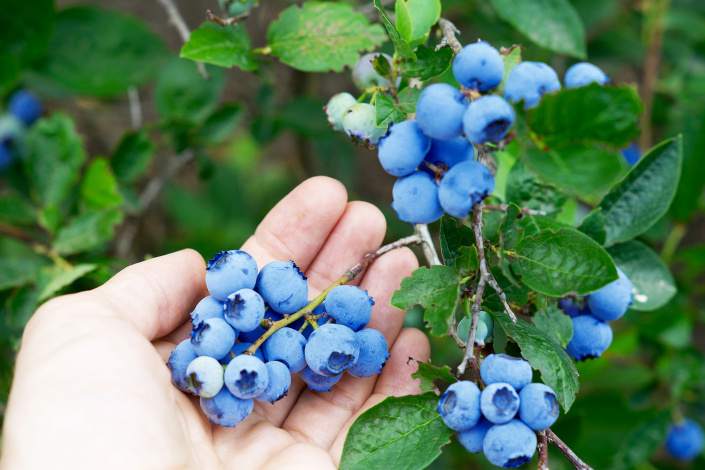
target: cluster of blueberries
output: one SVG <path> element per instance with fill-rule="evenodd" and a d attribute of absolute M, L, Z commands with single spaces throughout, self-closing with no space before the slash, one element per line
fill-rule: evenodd
<path fill-rule="evenodd" d="M 11 95 L 7 103 L 6 112 L 0 115 L 0 171 L 5 170 L 15 161 L 23 155 L 27 130 L 42 114 L 43 108 L 41 101 L 33 94 L 25 90 L 18 90 Z"/>
<path fill-rule="evenodd" d="M 500 85 L 504 78 L 504 64 L 500 52 L 483 41 L 464 47 L 455 57 L 452 67 L 456 79 L 478 97 L 468 103 L 466 96 L 451 85 L 440 83 L 430 85 L 423 90 L 416 105 L 416 120 L 391 124 L 388 129 L 377 128 L 375 105 L 359 102 L 349 93 L 340 93 L 332 97 L 325 108 L 329 123 L 334 129 L 344 131 L 355 140 L 377 146 L 380 163 L 387 172 L 399 178 L 393 188 L 393 207 L 401 220 L 415 224 L 435 222 L 445 212 L 457 218 L 467 217 L 472 207 L 494 191 L 495 180 L 485 165 L 475 161 L 474 144 L 497 143 L 506 136 L 515 120 L 515 112 L 509 101 L 517 102 L 524 101 L 526 108 L 535 107 L 543 95 L 562 88 L 556 73 L 547 63 L 523 62 L 515 66 L 507 76 L 503 98 L 495 94 L 487 94 Z M 372 62 L 379 54 L 373 53 L 362 56 L 353 69 L 353 80 L 359 88 L 366 90 L 373 86 L 388 87 L 390 82 L 375 71 Z M 565 72 L 566 87 L 580 87 L 595 82 L 603 84 L 610 80 L 600 69 L 590 63 L 578 63 Z M 392 59 L 382 54 L 391 63 Z"/>
<path fill-rule="evenodd" d="M 373 299 L 357 286 L 342 285 L 331 289 L 323 302 L 313 310 L 315 326 L 301 317 L 283 326 L 272 326 L 274 322 L 282 320 L 309 305 L 307 279 L 293 262 L 273 261 L 259 270 L 253 257 L 243 250 L 219 252 L 207 265 L 206 284 L 211 295 L 200 301 L 191 315 L 193 327 L 190 339 L 184 340 L 173 351 L 167 363 L 174 385 L 182 391 L 200 396 L 202 412 L 214 423 L 232 427 L 248 417 L 256 400 L 273 403 L 287 395 L 291 384 L 291 374 L 298 373 L 312 391 L 330 391 L 346 371 L 354 377 L 367 377 L 380 373 L 389 355 L 386 340 L 379 331 L 364 327 L 370 322 Z M 278 328 L 258 347 L 253 346 L 269 328 Z"/>
<path fill-rule="evenodd" d="M 480 367 L 480 375 L 486 387 L 481 391 L 473 381 L 459 381 L 451 385 L 439 398 L 438 411 L 446 425 L 457 432 L 458 441 L 469 452 L 478 453 L 483 451 L 488 461 L 497 466 L 507 468 L 518 467 L 530 461 L 536 449 L 537 439 L 535 432 L 547 429 L 555 422 L 559 414 L 558 402 L 554 391 L 543 383 L 531 383 L 533 372 L 528 361 L 503 354 L 493 354 L 485 357 Z"/>
<path fill-rule="evenodd" d="M 612 327 L 606 322 L 616 320 L 622 317 L 632 303 L 633 293 L 633 284 L 621 269 L 617 268 L 619 278 L 595 292 L 581 299 L 566 298 L 559 301 L 564 313 L 571 317 L 573 328 L 573 335 L 565 350 L 576 361 L 599 357 L 611 344 L 613 337 Z"/>

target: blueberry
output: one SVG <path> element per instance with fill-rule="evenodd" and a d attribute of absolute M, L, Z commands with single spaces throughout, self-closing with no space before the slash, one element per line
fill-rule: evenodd
<path fill-rule="evenodd" d="M 549 386 L 539 383 L 532 383 L 525 386 L 519 393 L 520 402 L 519 417 L 527 426 L 536 431 L 544 430 L 550 427 L 557 419 L 559 415 L 559 407 L 555 392 Z"/>
<path fill-rule="evenodd" d="M 360 353 L 357 362 L 347 370 L 350 375 L 361 378 L 370 376 L 381 373 L 383 367 L 390 355 L 388 351 L 386 340 L 381 332 L 370 328 L 366 328 L 356 332 L 356 337 L 360 347 Z"/>
<path fill-rule="evenodd" d="M 497 382 L 488 385 L 482 390 L 480 403 L 482 414 L 489 420 L 496 424 L 506 423 L 515 417 L 519 409 L 520 403 L 520 398 L 516 391 L 509 383 Z"/>
<path fill-rule="evenodd" d="M 328 376 L 335 376 L 353 366 L 358 359 L 360 352 L 360 347 L 355 334 L 351 329 L 343 325 L 327 324 L 316 329 L 309 337 L 305 350 L 305 357 L 307 365 L 317 374 Z"/>
<path fill-rule="evenodd" d="M 459 442 L 468 452 L 479 453 L 483 451 L 483 441 L 488 431 L 494 424 L 483 416 L 482 416 L 477 424 L 468 430 L 462 431 L 457 434 L 457 438 Z"/>
<path fill-rule="evenodd" d="M 586 62 L 583 62 L 572 65 L 566 72 L 564 79 L 565 86 L 568 88 L 575 88 L 585 86 L 595 82 L 602 85 L 610 81 L 609 77 L 599 68 L 592 64 Z"/>
<path fill-rule="evenodd" d="M 371 318 L 371 310 L 374 302 L 367 292 L 356 286 L 346 285 L 342 285 L 334 288 L 328 293 L 325 300 L 328 315 L 334 318 L 335 323 L 346 326 L 354 331 L 358 331 L 365 327 L 369 322 Z"/>
<path fill-rule="evenodd" d="M 423 133 L 416 121 L 408 121 L 392 124 L 387 134 L 379 140 L 378 147 L 378 157 L 383 168 L 390 174 L 394 176 L 401 177 L 411 174 L 421 163 L 429 150 L 431 143 L 430 139 Z"/>
<path fill-rule="evenodd" d="M 211 318 L 217 318 L 224 319 L 224 303 L 211 296 L 207 296 L 198 303 L 194 310 L 190 315 L 192 320 L 192 324 L 195 326 L 204 321 Z"/>
<path fill-rule="evenodd" d="M 468 161 L 457 164 L 445 174 L 438 187 L 438 200 L 444 211 L 457 218 L 467 217 L 473 206 L 483 200 L 495 190 L 495 180 L 487 167 L 481 163 L 474 161 Z"/>
<path fill-rule="evenodd" d="M 223 370 L 222 366 L 216 359 L 206 356 L 201 356 L 193 360 L 189 365 L 186 372 L 186 380 L 189 390 L 193 393 L 202 397 L 209 398 L 214 396 L 220 391 L 223 386 Z"/>
<path fill-rule="evenodd" d="M 486 385 L 503 382 L 510 384 L 517 392 L 530 383 L 533 375 L 531 366 L 529 362 L 521 358 L 514 357 L 504 354 L 492 354 L 485 357 L 480 368 L 480 374 L 483 380 Z"/>
<path fill-rule="evenodd" d="M 283 327 L 270 336 L 263 344 L 263 351 L 267 361 L 279 361 L 285 364 L 291 373 L 295 373 L 301 371 L 306 365 L 304 350 L 307 342 L 303 335 L 296 330 L 288 327 Z"/>
<path fill-rule="evenodd" d="M 666 448 L 671 455 L 680 460 L 691 460 L 701 453 L 705 441 L 704 437 L 703 430 L 699 424 L 689 419 L 685 419 L 682 423 L 672 424 L 668 432 L 666 443 Z"/>
<path fill-rule="evenodd" d="M 468 103 L 464 96 L 455 88 L 447 84 L 439 83 L 426 87 L 420 94 L 416 107 L 416 120 L 425 135 L 434 139 L 450 140 L 461 136 L 463 131 L 462 126 L 462 117 Z"/>
<path fill-rule="evenodd" d="M 195 327 L 191 334 L 191 342 L 197 355 L 202 356 L 209 356 L 218 359 L 223 358 L 231 349 L 237 337 L 237 332 L 224 320 L 217 318 L 213 318 L 204 321 Z"/>
<path fill-rule="evenodd" d="M 641 157 L 641 151 L 637 142 L 633 140 L 627 148 L 621 150 L 622 155 L 626 161 L 629 166 L 631 167 L 637 164 Z"/>
<path fill-rule="evenodd" d="M 227 354 L 221 359 L 219 361 L 221 365 L 227 365 L 231 362 L 233 358 L 243 354 L 244 351 L 254 344 L 253 343 L 247 342 L 236 342 L 228 354 Z M 264 362 L 265 360 L 264 356 L 260 347 L 255 351 L 254 356 L 258 358 Z"/>
<path fill-rule="evenodd" d="M 565 314 L 572 318 L 581 315 L 591 314 L 586 301 L 584 298 L 579 299 L 571 298 L 563 298 L 559 300 L 559 305 Z"/>
<path fill-rule="evenodd" d="M 224 319 L 235 329 L 241 331 L 253 331 L 259 326 L 264 316 L 265 306 L 263 299 L 258 293 L 251 289 L 241 289 L 228 296 L 225 302 Z"/>
<path fill-rule="evenodd" d="M 0 144 L 0 172 L 3 171 L 10 166 L 13 162 L 15 158 L 14 154 L 10 148 Z"/>
<path fill-rule="evenodd" d="M 359 103 L 348 108 L 345 113 L 342 121 L 344 130 L 348 136 L 367 142 L 372 145 L 376 145 L 379 139 L 387 133 L 387 128 L 377 128 L 376 111 L 375 106 L 365 103 Z"/>
<path fill-rule="evenodd" d="M 256 289 L 269 306 L 278 313 L 287 314 L 295 313 L 308 304 L 308 286 L 306 278 L 293 261 L 286 262 L 282 261 L 275 261 L 269 263 L 262 268 L 257 278 Z"/>
<path fill-rule="evenodd" d="M 186 339 L 180 343 L 176 347 L 172 352 L 167 363 L 169 369 L 171 374 L 171 378 L 172 382 L 179 390 L 190 393 L 186 379 L 186 372 L 189 365 L 192 361 L 198 357 L 194 350 L 190 340 Z"/>
<path fill-rule="evenodd" d="M 493 320 L 490 314 L 482 310 L 479 315 L 479 319 L 476 332 L 475 343 L 479 346 L 485 346 L 485 341 L 489 339 L 489 343 L 492 341 L 493 327 Z M 465 316 L 459 323 L 457 329 L 457 334 L 463 341 L 467 341 L 469 337 L 472 319 Z"/>
<path fill-rule="evenodd" d="M 291 382 L 291 374 L 286 365 L 278 361 L 270 361 L 265 364 L 268 374 L 268 384 L 264 391 L 259 396 L 255 397 L 258 401 L 263 401 L 273 403 L 285 397 L 288 393 Z"/>
<path fill-rule="evenodd" d="M 611 282 L 599 290 L 587 296 L 587 304 L 592 315 L 599 319 L 606 321 L 611 321 L 616 320 L 622 317 L 632 303 L 633 291 L 633 285 L 624 272 L 619 268 L 617 268 L 618 280 Z"/>
<path fill-rule="evenodd" d="M 521 62 L 512 69 L 507 78 L 504 90 L 504 95 L 506 99 L 517 102 L 523 100 L 525 101 L 525 110 L 537 106 L 541 98 L 544 94 L 559 90 L 561 87 L 557 74 L 551 67 L 544 63 L 536 62 Z"/>
<path fill-rule="evenodd" d="M 476 384 L 470 381 L 458 381 L 450 386 L 440 397 L 437 410 L 446 425 L 453 430 L 460 431 L 468 430 L 477 425 L 481 417 L 480 400 L 481 393 Z"/>
<path fill-rule="evenodd" d="M 343 373 L 333 376 L 326 376 L 315 373 L 310 367 L 306 367 L 301 371 L 299 373 L 300 377 L 307 383 L 309 390 L 313 390 L 323 392 L 331 391 L 333 386 L 342 378 Z"/>
<path fill-rule="evenodd" d="M 476 144 L 500 141 L 508 132 L 515 120 L 515 112 L 511 105 L 504 99 L 495 95 L 489 95 L 478 98 L 469 104 L 463 116 L 463 127 L 465 135 L 470 141 Z"/>
<path fill-rule="evenodd" d="M 230 251 L 222 251 L 216 254 L 213 259 L 208 262 L 205 280 L 210 294 L 217 300 L 224 302 L 229 295 L 241 289 L 253 289 L 257 278 L 257 265 L 255 260 L 246 252 L 239 250 L 232 250 Z"/>
<path fill-rule="evenodd" d="M 17 90 L 10 98 L 7 107 L 9 113 L 15 116 L 23 122 L 26 126 L 30 126 L 41 116 L 43 109 L 41 101 L 32 93 L 25 90 Z"/>
<path fill-rule="evenodd" d="M 227 388 L 222 388 L 220 392 L 214 397 L 210 398 L 200 398 L 200 405 L 203 412 L 210 421 L 216 424 L 223 426 L 231 427 L 235 426 L 247 418 L 251 413 L 255 402 L 251 399 L 241 399 L 233 396 Z"/>
<path fill-rule="evenodd" d="M 609 324 L 590 315 L 582 315 L 572 318 L 573 328 L 573 335 L 566 348 L 569 355 L 576 361 L 582 361 L 586 359 L 599 357 L 608 348 L 612 341 L 613 337 L 613 331 Z"/>
<path fill-rule="evenodd" d="M 343 118 L 347 109 L 354 105 L 358 104 L 357 100 L 349 93 L 339 93 L 330 98 L 324 109 L 327 116 L 328 122 L 335 131 L 343 131 Z"/>
<path fill-rule="evenodd" d="M 264 334 L 266 330 L 259 325 L 257 328 L 249 332 L 240 332 L 239 337 L 240 341 L 254 343 L 258 339 Z M 264 314 L 264 318 L 272 320 L 274 322 L 278 321 L 284 318 L 284 315 L 281 314 L 274 311 L 269 307 Z"/>
<path fill-rule="evenodd" d="M 373 61 L 380 55 L 387 59 L 391 67 L 393 61 L 389 55 L 377 52 L 375 53 L 368 53 L 361 56 L 354 65 L 352 72 L 352 78 L 355 85 L 361 90 L 369 88 L 374 85 L 382 87 L 387 87 L 391 84 L 388 79 L 378 74 L 373 65 Z"/>
<path fill-rule="evenodd" d="M 438 187 L 432 176 L 426 173 L 417 171 L 403 178 L 398 179 L 393 188 L 393 200 L 392 207 L 397 213 L 400 220 L 414 224 L 423 223 L 430 223 L 440 219 L 444 212 L 439 202 L 438 193 Z"/>
<path fill-rule="evenodd" d="M 245 355 L 240 355 L 233 359 L 225 369 L 224 378 L 224 384 L 233 395 L 239 398 L 244 399 L 253 398 L 259 396 L 266 388 L 268 384 L 268 372 L 264 362 L 255 356 Z"/>
<path fill-rule="evenodd" d="M 450 168 L 461 162 L 474 160 L 475 153 L 473 145 L 466 138 L 461 136 L 451 140 L 446 140 L 432 139 L 430 148 L 424 159 L 427 162 L 437 166 L 444 165 Z M 430 169 L 423 164 L 419 167 L 432 174 Z"/>
<path fill-rule="evenodd" d="M 537 445 L 537 438 L 535 432 L 519 420 L 515 419 L 504 424 L 498 424 L 491 427 L 484 438 L 483 445 L 483 451 L 488 460 L 494 465 L 506 468 L 514 468 L 530 462 Z"/>
<path fill-rule="evenodd" d="M 25 151 L 26 129 L 24 125 L 15 115 L 7 114 L 0 115 L 0 171 L 10 166 L 15 160 L 23 155 Z"/>
<path fill-rule="evenodd" d="M 453 62 L 453 72 L 455 77 L 460 83 L 468 88 L 480 91 L 487 91 L 493 89 L 501 83 L 504 76 L 504 64 L 500 53 L 486 42 L 483 41 L 465 46 L 456 56 Z"/>

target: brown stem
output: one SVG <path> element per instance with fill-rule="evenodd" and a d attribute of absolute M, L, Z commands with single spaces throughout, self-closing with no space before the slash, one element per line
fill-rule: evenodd
<path fill-rule="evenodd" d="M 416 224 L 414 228 L 415 234 L 420 238 L 423 252 L 429 267 L 443 264 L 441 263 L 428 228 L 427 224 Z"/>
<path fill-rule="evenodd" d="M 169 20 L 177 30 L 183 42 L 186 43 L 190 37 L 190 31 L 184 19 L 180 13 L 173 0 L 155 0 L 160 3 L 167 13 Z M 197 62 L 197 66 L 200 74 L 206 79 L 210 79 L 205 67 L 205 65 L 201 62 Z"/>
<path fill-rule="evenodd" d="M 573 466 L 577 470 L 594 470 L 589 465 L 584 462 L 549 428 L 545 430 L 545 432 L 548 442 L 552 443 L 566 458 Z"/>
<path fill-rule="evenodd" d="M 489 211 L 494 211 L 507 212 L 508 204 L 499 204 L 497 205 L 484 205 L 482 210 Z M 544 211 L 525 208 L 520 208 L 522 214 L 527 215 L 540 215 L 545 216 L 546 212 Z"/>
<path fill-rule="evenodd" d="M 538 466 L 537 470 L 550 470 L 548 466 L 548 442 L 547 437 L 545 431 L 537 431 L 538 445 L 537 444 L 538 456 Z"/>
<path fill-rule="evenodd" d="M 441 41 L 436 47 L 436 51 L 443 47 L 447 46 L 451 48 L 456 56 L 463 48 L 463 47 L 456 37 L 456 34 L 460 34 L 459 30 L 453 23 L 446 19 L 441 17 L 438 21 L 438 26 L 440 27 L 443 37 Z M 470 95 L 471 91 L 466 87 L 460 84 L 460 92 L 469 99 L 472 99 Z"/>

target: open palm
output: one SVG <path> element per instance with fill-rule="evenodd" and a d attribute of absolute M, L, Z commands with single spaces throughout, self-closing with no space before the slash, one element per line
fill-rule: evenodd
<path fill-rule="evenodd" d="M 0 469 L 183 469 L 334 468 L 338 465 L 347 430 L 358 414 L 388 396 L 418 393 L 418 384 L 409 377 L 414 369 L 409 357 L 427 361 L 430 347 L 421 331 L 401 328 L 404 313 L 388 305 L 391 294 L 418 263 L 407 248 L 384 254 L 357 281 L 376 301 L 370 326 L 384 333 L 392 354 L 381 375 L 360 380 L 346 375 L 327 393 L 310 392 L 299 377 L 294 374 L 288 396 L 274 404 L 255 402 L 253 415 L 233 429 L 211 424 L 201 413 L 197 399 L 182 393 L 172 386 L 165 363 L 173 347 L 187 337 L 190 329 L 189 312 L 206 295 L 204 259 L 189 249 L 134 265 L 122 271 L 103 286 L 92 291 L 61 297 L 45 304 L 35 315 L 25 330 L 4 425 Z M 271 211 L 242 249 L 253 255 L 260 266 L 274 260 L 294 260 L 308 276 L 311 296 L 322 291 L 365 255 L 381 246 L 386 224 L 380 211 L 367 203 L 348 202 L 344 187 L 336 181 L 320 177 L 305 181 Z"/>

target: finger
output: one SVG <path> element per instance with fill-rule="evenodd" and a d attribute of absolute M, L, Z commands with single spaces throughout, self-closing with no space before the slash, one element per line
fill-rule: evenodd
<path fill-rule="evenodd" d="M 389 396 L 395 397 L 420 394 L 420 379 L 412 379 L 411 375 L 418 370 L 418 364 L 408 358 L 412 358 L 424 362 L 428 361 L 430 356 L 430 343 L 424 333 L 414 328 L 406 328 L 401 331 L 391 352 L 391 356 L 384 368 L 378 380 L 374 390 L 374 394 L 370 396 L 361 408 L 346 423 L 330 448 L 330 453 L 337 467 L 339 465 L 345 439 L 350 428 L 359 415 Z"/>

